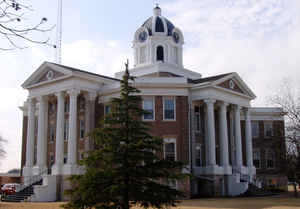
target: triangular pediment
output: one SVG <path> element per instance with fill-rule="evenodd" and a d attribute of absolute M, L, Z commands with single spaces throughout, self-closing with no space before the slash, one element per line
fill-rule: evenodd
<path fill-rule="evenodd" d="M 61 68 L 48 62 L 44 62 L 25 82 L 22 85 L 23 88 L 27 88 L 41 84 L 45 84 L 46 83 L 55 81 L 60 79 L 65 78 L 71 75 L 72 73 L 71 71 Z"/>
<path fill-rule="evenodd" d="M 240 77 L 237 73 L 231 73 L 226 76 L 213 82 L 212 85 L 216 86 L 216 87 L 237 93 L 243 95 L 247 96 L 253 99 L 257 97 L 255 95 L 251 90 L 246 84 Z"/>

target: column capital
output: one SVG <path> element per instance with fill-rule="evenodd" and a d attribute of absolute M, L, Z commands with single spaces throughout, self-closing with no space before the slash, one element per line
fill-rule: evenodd
<path fill-rule="evenodd" d="M 98 95 L 97 92 L 89 92 L 85 94 L 84 95 L 85 99 L 91 101 L 95 101 Z"/>
<path fill-rule="evenodd" d="M 39 102 L 44 102 L 48 101 L 49 97 L 47 95 L 44 95 L 36 97 L 36 100 Z"/>
<path fill-rule="evenodd" d="M 75 97 L 79 95 L 80 94 L 80 90 L 76 89 L 69 89 L 71 90 L 67 90 L 67 95 L 68 93 L 70 97 Z"/>
<path fill-rule="evenodd" d="M 237 104 L 234 105 L 234 110 L 239 111 L 241 110 L 241 106 Z"/>
<path fill-rule="evenodd" d="M 62 91 L 59 91 L 54 93 L 56 97 L 61 97 L 65 95 L 66 94 Z"/>
<path fill-rule="evenodd" d="M 204 99 L 204 101 L 203 99 L 204 103 L 209 104 L 213 104 L 217 101 L 214 99 Z"/>
<path fill-rule="evenodd" d="M 222 101 L 221 101 L 217 104 L 221 107 L 224 107 L 222 106 L 226 107 L 230 104 L 229 103 Z"/>

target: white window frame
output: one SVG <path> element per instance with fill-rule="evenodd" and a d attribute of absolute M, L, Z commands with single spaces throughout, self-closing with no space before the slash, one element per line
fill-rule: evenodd
<path fill-rule="evenodd" d="M 174 143 L 174 147 L 175 151 L 174 149 L 175 155 L 175 161 L 177 161 L 177 147 L 176 138 L 165 138 L 164 141 L 163 147 L 164 159 L 166 159 L 165 144 L 172 143 Z"/>
<path fill-rule="evenodd" d="M 54 143 L 56 137 L 55 134 L 55 129 L 54 125 L 50 124 L 49 127 L 49 141 L 50 143 Z M 53 139 L 52 137 L 53 135 Z"/>
<path fill-rule="evenodd" d="M 265 155 L 267 155 L 265 157 L 266 161 L 265 159 L 266 165 L 266 169 L 275 169 L 275 152 L 274 151 L 270 149 L 266 149 Z M 273 167 L 268 167 L 268 160 L 269 160 L 268 156 L 269 152 L 272 152 L 273 156 L 273 160 L 272 158 L 273 162 Z"/>
<path fill-rule="evenodd" d="M 166 121 L 176 121 L 176 97 L 174 96 L 165 96 L 167 97 L 163 97 L 163 120 Z M 166 119 L 165 116 L 165 100 L 168 99 L 169 99 L 172 98 L 174 102 L 174 119 Z"/>
<path fill-rule="evenodd" d="M 262 162 L 261 161 L 261 150 L 259 149 L 254 149 L 253 151 L 253 163 L 254 165 L 254 160 L 257 158 L 254 158 L 255 154 L 254 156 L 254 153 L 257 152 L 259 153 L 258 157 L 259 155 L 259 167 L 256 167 L 256 169 L 260 169 L 261 167 Z"/>
<path fill-rule="evenodd" d="M 111 113 L 111 105 L 107 104 L 104 104 L 103 109 L 104 107 L 104 115 L 108 115 L 107 114 Z M 106 113 L 106 107 L 109 106 L 110 108 L 110 109 L 109 113 Z"/>
<path fill-rule="evenodd" d="M 64 122 L 64 134 L 63 132 L 64 136 L 64 141 L 68 141 L 69 139 L 69 119 L 66 119 Z"/>
<path fill-rule="evenodd" d="M 273 130 L 274 132 L 273 125 L 273 121 L 264 121 L 264 137 L 267 137 L 268 138 L 273 136 L 274 135 Z M 268 136 L 267 133 L 268 129 L 267 131 L 267 125 L 271 125 L 271 136 Z"/>
<path fill-rule="evenodd" d="M 147 97 L 143 97 L 142 104 L 143 109 L 145 110 L 144 107 L 144 101 L 146 100 L 150 100 L 150 99 L 152 100 L 153 108 L 153 119 L 145 119 L 143 114 L 142 118 L 144 122 L 145 121 L 155 121 L 155 97 L 153 96 L 145 96 Z"/>
<path fill-rule="evenodd" d="M 79 134 L 80 140 L 83 140 L 85 137 L 85 120 L 84 119 L 80 119 L 79 122 Z M 83 136 L 81 136 L 82 126 L 83 128 Z"/>
<path fill-rule="evenodd" d="M 202 146 L 204 145 L 197 143 L 196 142 L 195 151 L 195 167 L 202 167 L 204 166 L 203 162 L 204 164 L 202 157 Z M 200 152 L 200 165 L 197 165 L 196 161 L 197 159 L 197 157 Z M 200 149 L 197 149 L 198 148 Z"/>
<path fill-rule="evenodd" d="M 49 155 L 49 162 L 51 165 L 55 163 L 55 156 L 53 152 L 50 152 Z M 52 158 L 54 159 L 51 159 Z"/>
<path fill-rule="evenodd" d="M 259 121 L 251 121 L 251 129 L 252 137 L 255 138 L 259 138 L 260 133 L 259 126 Z M 257 135 L 255 135 L 255 131 L 254 133 L 253 128 L 255 123 L 257 126 Z"/>
<path fill-rule="evenodd" d="M 201 128 L 202 129 L 201 125 L 202 127 L 201 121 L 200 106 L 195 106 L 194 109 L 194 123 L 195 129 L 194 127 L 195 132 L 200 133 L 202 132 Z M 199 112 L 195 112 L 196 107 L 200 108 L 199 109 Z M 197 118 L 199 118 L 199 121 L 197 121 Z M 199 130 L 198 128 L 199 125 Z"/>
<path fill-rule="evenodd" d="M 67 153 L 64 153 L 63 162 L 63 164 L 67 164 L 68 162 L 68 157 Z"/>

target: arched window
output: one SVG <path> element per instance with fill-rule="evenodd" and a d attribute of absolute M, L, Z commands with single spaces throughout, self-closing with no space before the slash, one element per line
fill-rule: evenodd
<path fill-rule="evenodd" d="M 158 46 L 157 49 L 157 54 L 156 52 L 157 57 L 157 61 L 164 61 L 164 50 L 162 46 Z"/>
<path fill-rule="evenodd" d="M 155 27 L 155 32 L 164 32 L 164 26 L 162 21 L 161 18 L 157 17 Z"/>

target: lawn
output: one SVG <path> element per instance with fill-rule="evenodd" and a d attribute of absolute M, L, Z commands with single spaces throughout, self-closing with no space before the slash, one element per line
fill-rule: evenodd
<path fill-rule="evenodd" d="M 296 209 L 296 208 L 300 209 L 300 197 L 296 199 L 292 197 L 292 191 L 288 194 L 283 194 L 279 196 L 263 197 L 253 198 L 255 197 L 249 198 L 210 198 L 187 200 L 184 201 L 176 208 L 181 209 Z M 51 203 L 8 203 L 0 202 L 0 209 L 56 209 L 60 209 L 61 202 Z"/>
<path fill-rule="evenodd" d="M 248 198 L 211 198 L 192 200 L 185 200 L 179 205 L 178 209 L 291 209 L 300 208 L 300 198 L 296 199 L 295 198 L 273 196 L 273 197 Z M 7 209 L 59 209 L 62 203 L 6 203 L 0 202 L 0 208 Z"/>

